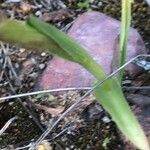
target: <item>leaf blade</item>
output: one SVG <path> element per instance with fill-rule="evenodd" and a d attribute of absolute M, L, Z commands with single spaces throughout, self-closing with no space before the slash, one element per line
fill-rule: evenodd
<path fill-rule="evenodd" d="M 133 2 L 133 0 L 122 0 L 122 6 L 121 21 L 121 31 L 120 35 L 119 50 L 119 58 L 118 67 L 120 67 L 125 63 L 126 59 L 127 48 L 128 40 L 128 36 L 130 27 L 131 19 L 131 6 Z M 124 73 L 124 69 L 120 71 L 118 78 L 120 82 L 122 81 L 123 73 Z"/>
<path fill-rule="evenodd" d="M 50 25 L 36 18 L 37 17 L 30 16 L 27 22 L 27 23 L 35 28 L 40 32 L 46 36 L 47 36 L 52 39 L 67 53 L 73 58 L 73 61 L 78 63 L 88 70 L 92 73 L 94 72 L 93 67 L 93 66 L 98 69 L 94 69 L 97 70 L 97 74 L 99 74 L 99 79 L 101 79 L 105 78 L 106 75 L 103 70 L 102 67 L 97 64 L 87 52 L 72 39 L 64 33 L 59 30 L 53 26 Z"/>
<path fill-rule="evenodd" d="M 70 56 L 64 51 L 62 49 L 58 44 L 51 39 L 50 39 L 43 35 L 35 29 L 30 26 L 24 22 L 23 21 L 9 20 L 7 19 L 0 22 L 0 40 L 5 41 L 3 42 L 8 42 L 12 44 L 16 44 L 17 42 L 17 45 L 25 48 L 35 50 L 39 52 L 41 52 L 44 50 L 46 50 L 51 53 L 59 55 L 59 56 L 69 60 L 72 60 L 71 56 Z"/>
<path fill-rule="evenodd" d="M 150 148 L 146 137 L 143 130 L 140 125 L 135 116 L 132 112 L 128 104 L 125 99 L 121 90 L 119 82 L 115 79 L 112 79 L 108 81 L 111 82 L 111 90 L 109 91 L 105 91 L 102 86 L 97 87 L 95 91 L 95 94 L 98 101 L 111 116 L 113 120 L 117 125 L 118 127 L 131 142 L 136 146 L 142 150 L 149 150 Z"/>

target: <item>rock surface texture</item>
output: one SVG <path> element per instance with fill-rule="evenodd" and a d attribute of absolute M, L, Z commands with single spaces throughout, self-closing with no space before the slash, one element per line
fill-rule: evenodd
<path fill-rule="evenodd" d="M 114 69 L 115 65 L 117 61 L 117 55 L 119 43 L 120 22 L 110 17 L 98 12 L 93 11 L 87 12 L 77 18 L 75 22 L 68 32 L 68 35 L 75 40 L 103 67 L 107 74 L 110 74 Z M 49 63 L 45 71 L 41 75 L 39 79 L 38 87 L 41 89 L 53 88 L 74 87 L 78 87 L 91 86 L 94 77 L 90 75 L 87 71 L 75 63 L 70 62 L 57 57 L 54 57 Z M 145 53 L 145 49 L 144 44 L 139 33 L 135 29 L 131 28 L 129 33 L 129 37 L 127 51 L 127 61 L 139 54 Z M 130 64 L 126 69 L 127 73 L 131 76 L 135 75 L 139 72 L 139 68 L 133 64 Z"/>

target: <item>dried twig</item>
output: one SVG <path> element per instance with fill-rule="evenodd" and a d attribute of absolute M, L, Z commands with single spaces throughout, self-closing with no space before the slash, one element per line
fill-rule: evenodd
<path fill-rule="evenodd" d="M 14 120 L 18 119 L 18 116 L 16 116 L 12 118 L 7 121 L 7 122 L 0 131 L 0 137 L 12 123 Z"/>
<path fill-rule="evenodd" d="M 18 94 L 9 96 L 3 97 L 0 98 L 0 103 L 2 103 L 10 101 L 12 99 L 19 98 L 23 97 L 36 95 L 41 94 L 51 93 L 56 92 L 73 91 L 84 90 L 89 90 L 93 87 L 73 87 L 69 88 L 59 88 L 55 89 L 43 90 L 34 92 L 26 93 Z M 121 88 L 126 89 L 136 89 L 141 90 L 146 89 L 150 89 L 150 86 L 146 86 L 136 87 L 135 86 L 131 87 L 124 86 Z"/>
<path fill-rule="evenodd" d="M 145 90 L 150 89 L 150 86 L 144 86 L 138 87 L 132 86 L 134 87 L 122 87 L 125 89 L 130 89 L 141 90 Z"/>
<path fill-rule="evenodd" d="M 15 150 L 21 150 L 26 149 L 30 147 L 32 147 L 30 146 L 34 143 L 31 142 L 31 143 L 25 146 L 16 148 Z"/>
<path fill-rule="evenodd" d="M 22 97 L 35 95 L 40 94 L 49 93 L 58 92 L 67 91 L 82 90 L 88 90 L 92 88 L 90 87 L 80 87 L 78 88 L 61 88 L 55 89 L 45 90 L 33 92 L 20 94 L 8 96 L 0 98 L 0 103 L 6 102 L 6 99 L 8 102 L 8 100 L 16 98 L 21 98 Z"/>
<path fill-rule="evenodd" d="M 36 108 L 42 110 L 43 110 L 48 113 L 52 115 L 53 117 L 57 116 L 64 111 L 64 108 L 63 107 L 59 108 L 53 108 L 49 107 L 39 104 L 38 104 L 31 102 L 31 105 Z"/>
<path fill-rule="evenodd" d="M 63 134 L 67 132 L 67 133 L 72 131 L 76 129 L 75 128 L 74 126 L 69 126 L 71 127 L 68 127 L 64 129 L 51 139 L 47 141 L 51 141 L 57 138 Z"/>
<path fill-rule="evenodd" d="M 3 70 L 4 70 L 7 64 L 10 69 L 12 73 L 15 78 L 15 80 L 16 78 L 19 83 L 20 81 L 14 68 L 12 64 L 11 60 L 9 56 L 9 46 L 7 43 L 5 47 L 4 45 L 1 41 L 0 45 L 1 45 L 3 52 L 4 50 L 5 60 L 4 64 L 5 66 L 3 66 Z"/>

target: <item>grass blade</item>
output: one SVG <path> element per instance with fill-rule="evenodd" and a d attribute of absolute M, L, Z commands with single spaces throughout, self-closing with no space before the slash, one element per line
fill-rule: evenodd
<path fill-rule="evenodd" d="M 134 0 L 122 0 L 122 9 L 121 24 L 120 42 L 119 49 L 120 50 L 119 53 L 119 67 L 120 67 L 125 63 L 126 59 L 127 44 L 128 42 L 128 34 L 130 26 L 131 18 L 131 5 L 133 1 Z M 124 68 L 121 72 L 120 70 L 119 76 L 118 78 L 121 83 L 123 75 L 124 71 Z"/>

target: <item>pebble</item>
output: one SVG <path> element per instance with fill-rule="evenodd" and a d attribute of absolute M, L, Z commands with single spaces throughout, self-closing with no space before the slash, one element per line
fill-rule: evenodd
<path fill-rule="evenodd" d="M 41 54 L 42 57 L 46 56 L 46 53 L 44 52 L 42 53 Z"/>
<path fill-rule="evenodd" d="M 40 71 L 41 70 L 43 70 L 46 66 L 46 65 L 42 63 L 43 64 L 39 64 Z"/>
<path fill-rule="evenodd" d="M 35 15 L 41 17 L 42 16 L 42 12 L 40 11 L 36 11 Z"/>
<path fill-rule="evenodd" d="M 106 123 L 110 123 L 112 121 L 106 116 L 102 118 L 103 122 Z"/>

